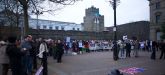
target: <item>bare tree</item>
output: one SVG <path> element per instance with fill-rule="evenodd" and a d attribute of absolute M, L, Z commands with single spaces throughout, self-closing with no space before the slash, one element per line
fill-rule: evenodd
<path fill-rule="evenodd" d="M 48 13 L 52 12 L 62 9 L 64 6 L 69 5 L 73 5 L 76 1 L 80 1 L 78 0 L 0 0 L 0 4 L 4 4 L 2 6 L 4 7 L 0 7 L 0 9 L 7 9 L 16 13 L 17 15 L 15 16 L 19 17 L 18 16 L 18 14 L 22 14 L 18 12 L 23 12 L 24 26 L 23 25 L 24 29 L 24 35 L 30 34 L 29 33 L 29 20 L 28 22 L 29 18 L 28 20 L 29 16 L 29 12 L 30 14 L 33 10 L 33 12 L 37 12 L 39 11 L 43 13 L 44 12 L 50 12 Z M 50 4 L 46 5 L 49 7 L 45 7 L 44 4 L 46 2 Z M 18 19 L 19 20 L 17 17 L 17 19 L 16 23 L 18 23 Z"/>
<path fill-rule="evenodd" d="M 9 25 L 18 26 L 19 22 L 18 24 L 19 20 L 18 22 L 19 17 L 19 13 L 20 14 L 22 9 L 20 10 L 21 7 L 19 7 L 18 3 L 14 1 L 10 0 L 1 0 L 0 3 L 1 15 L 3 15 L 3 18 L 6 18 L 8 22 Z"/>

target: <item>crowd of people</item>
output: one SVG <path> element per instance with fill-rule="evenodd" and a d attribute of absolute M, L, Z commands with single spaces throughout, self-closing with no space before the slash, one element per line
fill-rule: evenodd
<path fill-rule="evenodd" d="M 64 40 L 53 40 L 41 38 L 35 39 L 30 35 L 26 35 L 23 40 L 19 40 L 17 37 L 13 36 L 9 36 L 8 38 L 4 39 L 0 39 L 0 63 L 2 66 L 2 75 L 8 75 L 9 68 L 10 70 L 11 68 L 12 75 L 32 75 L 36 72 L 38 64 L 37 60 L 41 61 L 41 65 L 44 67 L 42 71 L 43 73 L 43 75 L 47 75 L 47 56 L 51 56 L 58 62 L 56 63 L 61 63 L 62 61 L 62 57 L 65 52 L 66 54 L 72 49 L 73 52 L 77 53 L 81 53 L 82 49 L 83 50 L 86 52 L 90 52 L 88 42 L 84 41 L 79 41 L 79 44 L 77 41 L 73 41 L 72 43 L 65 42 Z M 84 48 L 84 49 L 81 48 L 85 47 Z"/>
<path fill-rule="evenodd" d="M 163 56 L 165 60 L 165 41 L 155 42 L 157 41 L 147 41 L 149 40 L 144 41 L 132 40 L 126 39 L 128 40 L 120 40 L 117 42 L 118 46 L 119 50 L 118 48 L 119 52 L 118 50 L 119 56 L 119 58 L 123 58 L 130 57 L 130 53 L 132 52 L 135 57 L 138 57 L 139 55 L 139 51 L 145 51 L 152 52 L 151 55 L 151 59 L 154 59 L 155 61 L 156 57 L 156 51 L 160 50 L 161 52 L 160 58 L 161 60 Z"/>
<path fill-rule="evenodd" d="M 32 36 L 30 35 L 26 35 L 28 36 L 25 36 L 23 41 L 18 40 L 17 37 L 13 36 L 11 36 L 6 39 L 5 40 L 1 39 L 0 44 L 0 58 L 2 66 L 2 75 L 8 75 L 9 68 L 10 70 L 11 68 L 12 75 L 32 75 L 35 70 L 36 72 L 37 68 L 37 55 L 39 51 L 39 47 L 41 47 L 41 45 L 39 43 L 35 42 L 32 40 Z M 43 53 L 47 51 L 43 51 L 43 52 L 38 55 L 40 55 L 45 54 Z M 44 63 L 41 59 L 42 63 L 43 65 Z M 44 57 L 41 58 L 44 59 Z"/>
<path fill-rule="evenodd" d="M 36 71 L 38 67 L 38 61 L 41 61 L 41 65 L 44 67 L 42 73 L 43 71 L 43 75 L 47 75 L 47 56 L 51 56 L 58 62 L 56 63 L 61 63 L 63 54 L 75 53 L 77 54 L 90 53 L 91 51 L 89 48 L 91 43 L 93 44 L 106 42 L 104 41 L 106 40 L 90 40 L 86 41 L 82 40 L 73 40 L 69 42 L 68 42 L 64 40 L 60 40 L 44 39 L 45 38 L 32 39 L 34 38 L 30 35 L 28 35 L 24 37 L 24 40 L 18 40 L 17 37 L 13 36 L 8 37 L 7 39 L 0 39 L 0 63 L 2 66 L 2 75 L 8 75 L 9 68 L 10 70 L 11 68 L 12 75 L 33 75 Z M 139 52 L 137 51 L 145 51 L 152 52 L 151 57 L 151 59 L 155 59 L 156 57 L 156 51 L 159 50 L 161 51 L 160 59 L 164 58 L 165 60 L 165 41 L 158 42 L 152 41 L 140 41 L 140 42 L 136 40 L 118 40 L 117 43 L 118 57 L 121 58 L 131 57 L 131 51 L 132 51 L 134 56 L 137 57 L 139 56 Z M 113 46 L 113 41 L 106 41 L 111 46 Z M 112 48 L 112 50 L 109 51 L 113 51 L 113 47 Z"/>

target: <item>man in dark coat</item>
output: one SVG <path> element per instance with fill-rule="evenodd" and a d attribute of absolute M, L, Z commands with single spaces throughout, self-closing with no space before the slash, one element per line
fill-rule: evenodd
<path fill-rule="evenodd" d="M 63 44 L 59 39 L 56 47 L 57 47 L 57 63 L 61 63 L 62 61 L 62 56 L 64 52 L 64 45 Z"/>
<path fill-rule="evenodd" d="M 20 48 L 17 48 L 16 43 L 16 37 L 11 36 L 11 37 L 8 38 L 8 40 L 9 44 L 7 45 L 6 52 L 9 57 L 10 67 L 11 67 L 12 75 L 25 75 L 23 74 L 22 73 L 22 64 L 21 66 L 22 62 L 21 64 L 21 59 L 23 55 L 23 50 L 22 52 Z"/>

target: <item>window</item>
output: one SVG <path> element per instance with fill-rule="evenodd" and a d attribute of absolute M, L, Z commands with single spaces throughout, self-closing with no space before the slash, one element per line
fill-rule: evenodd
<path fill-rule="evenodd" d="M 156 20 L 155 20 L 157 24 L 160 20 L 160 15 L 156 15 Z"/>
<path fill-rule="evenodd" d="M 156 36 L 157 40 L 161 40 L 161 38 L 162 32 L 158 31 L 160 32 L 156 32 Z"/>
<path fill-rule="evenodd" d="M 43 29 L 46 29 L 46 26 L 44 24 Z"/>
<path fill-rule="evenodd" d="M 61 27 L 61 30 L 64 30 L 64 27 Z"/>
<path fill-rule="evenodd" d="M 78 31 L 81 29 L 77 28 Z"/>
<path fill-rule="evenodd" d="M 156 9 L 160 9 L 160 2 L 157 2 L 156 5 Z"/>
<path fill-rule="evenodd" d="M 53 29 L 50 25 L 49 29 L 52 30 Z"/>
<path fill-rule="evenodd" d="M 37 26 L 37 29 L 40 29 L 40 26 Z"/>
<path fill-rule="evenodd" d="M 54 29 L 59 30 L 59 27 L 57 26 L 54 27 L 56 28 Z"/>
<path fill-rule="evenodd" d="M 74 28 L 71 30 L 75 30 L 75 28 Z"/>

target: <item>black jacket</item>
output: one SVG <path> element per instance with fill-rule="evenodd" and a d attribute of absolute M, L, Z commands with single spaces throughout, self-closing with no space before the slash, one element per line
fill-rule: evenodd
<path fill-rule="evenodd" d="M 23 51 L 22 53 L 20 48 L 16 48 L 18 47 L 14 44 L 9 44 L 6 49 L 6 52 L 9 57 L 11 67 L 16 67 L 14 68 L 18 67 L 16 68 L 21 68 L 21 59 L 23 55 Z"/>

